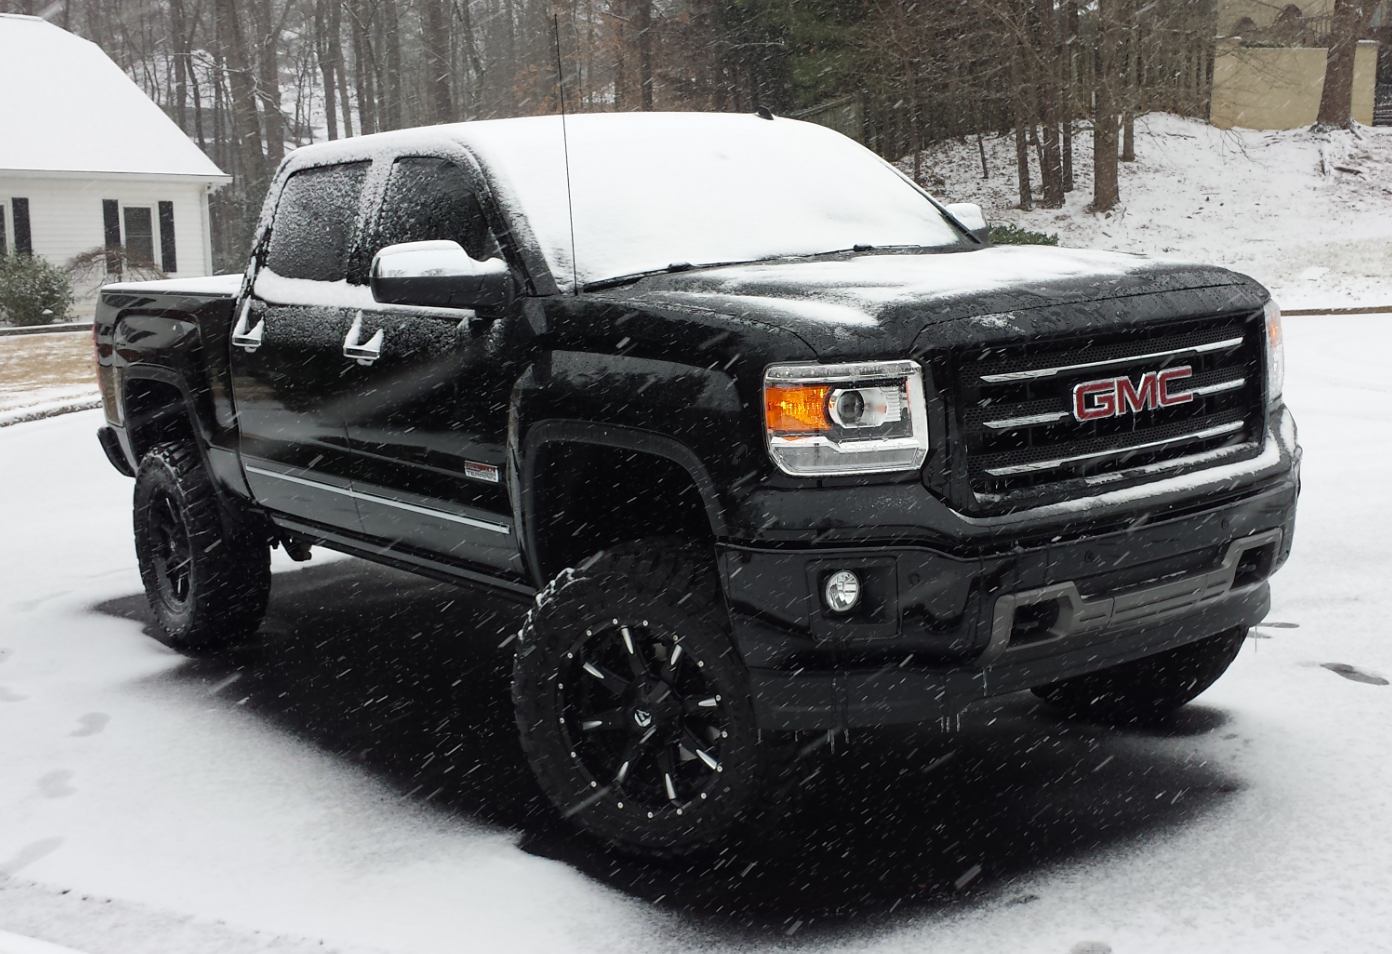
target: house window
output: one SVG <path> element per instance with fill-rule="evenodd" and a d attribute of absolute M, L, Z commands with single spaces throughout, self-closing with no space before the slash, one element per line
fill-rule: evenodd
<path fill-rule="evenodd" d="M 126 206 L 123 210 L 126 258 L 134 265 L 154 265 L 154 223 L 151 207 Z"/>
<path fill-rule="evenodd" d="M 21 254 L 32 254 L 32 238 L 29 209 L 29 200 L 25 198 L 13 198 L 11 202 L 13 214 L 14 244 L 15 252 Z"/>
<path fill-rule="evenodd" d="M 159 201 L 158 206 L 158 214 L 161 255 L 161 269 L 166 273 L 172 274 L 178 271 L 175 244 L 174 211 L 172 201 Z"/>

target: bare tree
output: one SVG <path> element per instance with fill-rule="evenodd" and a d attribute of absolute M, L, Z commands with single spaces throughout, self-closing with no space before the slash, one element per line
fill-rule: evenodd
<path fill-rule="evenodd" d="M 1317 119 L 1320 124 L 1347 126 L 1351 118 L 1354 65 L 1358 40 L 1364 33 L 1377 5 L 1369 0 L 1335 0 L 1331 31 L 1326 63 L 1326 74 Z"/>

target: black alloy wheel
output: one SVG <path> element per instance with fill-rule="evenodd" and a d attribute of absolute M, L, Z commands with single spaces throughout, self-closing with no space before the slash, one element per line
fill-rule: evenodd
<path fill-rule="evenodd" d="M 150 558 L 156 582 L 156 598 L 168 606 L 173 613 L 181 612 L 187 607 L 192 585 L 192 548 L 186 523 L 178 510 L 178 504 L 170 492 L 161 487 L 152 496 L 149 509 Z"/>
<path fill-rule="evenodd" d="M 167 643 L 180 650 L 209 650 L 223 647 L 255 630 L 265 614 L 270 589 L 269 540 L 254 521 L 242 519 L 224 509 L 204 468 L 196 448 L 186 443 L 165 443 L 146 451 L 137 470 L 133 506 L 135 547 L 148 602 Z"/>
<path fill-rule="evenodd" d="M 654 812 L 671 806 L 679 816 L 695 801 L 708 799 L 720 781 L 722 741 L 728 738 L 728 717 L 720 691 L 704 676 L 705 662 L 686 649 L 677 633 L 656 633 L 647 620 L 630 624 L 616 618 L 581 635 L 566 653 L 557 687 L 562 731 L 583 771 L 597 784 L 610 786 L 621 809 L 626 800 Z"/>
<path fill-rule="evenodd" d="M 540 593 L 519 634 L 514 666 L 513 697 L 522 746 L 540 785 L 561 815 L 611 846 L 656 858 L 688 855 L 770 828 L 791 795 L 796 748 L 792 735 L 758 730 L 746 668 L 734 648 L 711 555 L 691 543 L 670 539 L 639 541 L 613 548 L 560 575 Z"/>

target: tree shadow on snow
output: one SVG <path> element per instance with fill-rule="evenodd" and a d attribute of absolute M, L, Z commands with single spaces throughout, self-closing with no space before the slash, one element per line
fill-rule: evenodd
<path fill-rule="evenodd" d="M 1228 718 L 1220 711 L 1193 704 L 1156 728 L 1121 730 L 1063 720 L 1027 693 L 1006 697 L 970 709 L 950 732 L 935 726 L 896 727 L 839 737 L 806 761 L 799 804 L 776 835 L 700 862 L 646 862 L 611 852 L 568 829 L 541 795 L 519 751 L 509 695 L 511 647 L 499 647 L 520 625 L 526 607 L 489 593 L 444 585 L 353 559 L 277 574 L 268 617 L 254 642 L 232 651 L 194 660 L 162 678 L 209 687 L 236 676 L 220 693 L 284 729 L 367 769 L 411 799 L 484 823 L 521 831 L 523 850 L 564 862 L 605 884 L 684 915 L 698 932 L 753 941 L 795 933 L 799 939 L 893 924 L 905 917 L 981 903 L 1027 903 L 1034 899 L 1013 885 L 1048 865 L 1109 848 L 1124 848 L 1149 835 L 1185 825 L 1240 788 L 1238 781 L 1202 759 L 1189 739 L 1216 731 Z M 142 622 L 156 636 L 144 598 L 137 595 L 102 603 L 97 611 Z"/>

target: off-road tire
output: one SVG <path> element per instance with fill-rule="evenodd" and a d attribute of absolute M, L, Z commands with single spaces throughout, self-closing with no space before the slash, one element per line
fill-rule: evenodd
<path fill-rule="evenodd" d="M 270 591 L 269 546 L 267 540 L 249 527 L 241 531 L 229 529 L 237 525 L 224 513 L 195 448 L 185 443 L 164 443 L 149 450 L 142 459 L 136 475 L 133 506 L 135 547 L 146 595 L 157 622 L 170 646 L 183 651 L 208 651 L 228 646 L 256 629 L 264 616 Z"/>
<path fill-rule="evenodd" d="M 1191 701 L 1215 682 L 1236 658 L 1247 635 L 1246 627 L 1238 627 L 1173 649 L 1096 672 L 1036 688 L 1032 692 L 1052 705 L 1075 717 L 1112 724 L 1144 723 L 1158 720 Z"/>
<path fill-rule="evenodd" d="M 513 697 L 522 747 L 544 792 L 566 818 L 611 846 L 655 858 L 688 855 L 768 829 L 786 805 L 793 786 L 796 739 L 790 734 L 758 731 L 745 667 L 734 648 L 711 555 L 679 540 L 661 539 L 623 544 L 562 572 L 540 593 L 519 634 L 514 666 Z"/>

